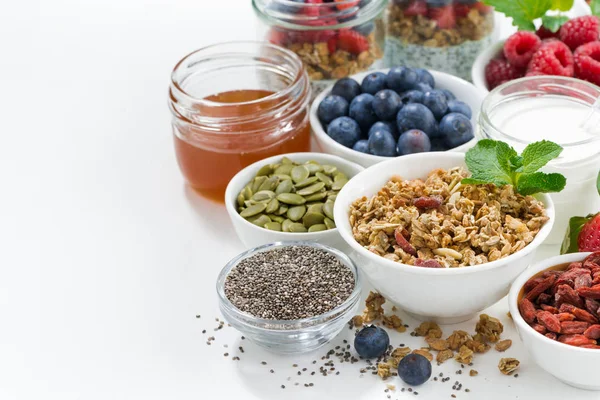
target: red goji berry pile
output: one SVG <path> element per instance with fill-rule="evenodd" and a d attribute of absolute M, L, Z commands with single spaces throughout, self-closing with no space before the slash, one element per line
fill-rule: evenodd
<path fill-rule="evenodd" d="M 551 339 L 574 346 L 593 349 L 600 349 L 600 251 L 591 254 L 582 261 L 569 264 L 564 271 L 548 270 L 526 282 L 524 286 L 524 295 L 518 304 L 520 313 L 523 318 L 533 329 Z"/>

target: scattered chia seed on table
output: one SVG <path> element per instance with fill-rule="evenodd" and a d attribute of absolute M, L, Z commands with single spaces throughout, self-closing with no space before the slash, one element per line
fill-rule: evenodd
<path fill-rule="evenodd" d="M 320 249 L 308 246 L 289 246 L 255 254 L 242 260 L 230 272 L 225 281 L 225 294 L 232 304 L 242 311 L 263 319 L 293 320 L 307 318 L 323 314 L 341 305 L 353 292 L 355 285 L 354 275 L 351 270 L 339 261 L 335 256 Z"/>

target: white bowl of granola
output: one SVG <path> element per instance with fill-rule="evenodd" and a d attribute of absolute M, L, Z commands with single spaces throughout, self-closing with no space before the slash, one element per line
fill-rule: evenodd
<path fill-rule="evenodd" d="M 467 175 L 463 153 L 434 152 L 411 155 L 388 160 L 371 167 L 355 176 L 338 195 L 334 211 L 338 231 L 351 248 L 356 261 L 377 291 L 415 317 L 448 324 L 464 321 L 506 296 L 513 281 L 533 260 L 536 250 L 549 234 L 554 221 L 554 205 L 547 194 L 525 197 L 514 193 L 511 186 L 500 188 L 490 185 L 460 185 L 460 179 Z M 438 199 L 439 204 L 427 204 L 433 199 Z M 418 197 L 419 203 L 412 203 Z"/>

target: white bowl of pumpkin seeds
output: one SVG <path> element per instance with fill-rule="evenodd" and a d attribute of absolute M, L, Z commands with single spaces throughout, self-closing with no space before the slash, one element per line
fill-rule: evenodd
<path fill-rule="evenodd" d="M 308 152 L 306 153 L 292 153 L 275 156 L 256 162 L 237 173 L 228 184 L 225 195 L 226 208 L 238 236 L 245 246 L 250 247 L 281 241 L 314 241 L 342 250 L 348 248 L 338 232 L 333 216 L 333 206 L 338 192 L 347 181 L 364 169 L 359 165 L 334 155 Z"/>

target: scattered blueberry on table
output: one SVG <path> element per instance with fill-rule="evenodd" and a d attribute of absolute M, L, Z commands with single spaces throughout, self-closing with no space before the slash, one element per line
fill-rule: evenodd
<path fill-rule="evenodd" d="M 323 99 L 318 108 L 317 115 L 324 129 L 330 137 L 339 143 L 358 152 L 387 157 L 393 157 L 421 152 L 450 150 L 473 139 L 474 131 L 471 121 L 472 111 L 469 105 L 459 99 L 447 89 L 436 88 L 436 83 L 432 74 L 424 69 L 415 69 L 401 66 L 392 68 L 387 74 L 380 72 L 371 72 L 360 83 L 351 78 L 340 79 L 334 85 L 330 94 Z"/>
<path fill-rule="evenodd" d="M 385 353 L 389 345 L 390 341 L 387 332 L 383 329 L 374 325 L 363 327 L 363 329 L 355 336 L 354 345 L 355 349 L 362 358 L 367 359 L 377 358 Z"/>
<path fill-rule="evenodd" d="M 425 357 L 419 354 L 409 354 L 400 361 L 398 365 L 398 374 L 401 379 L 409 385 L 416 386 L 423 384 L 431 377 L 432 371 L 431 362 Z"/>

